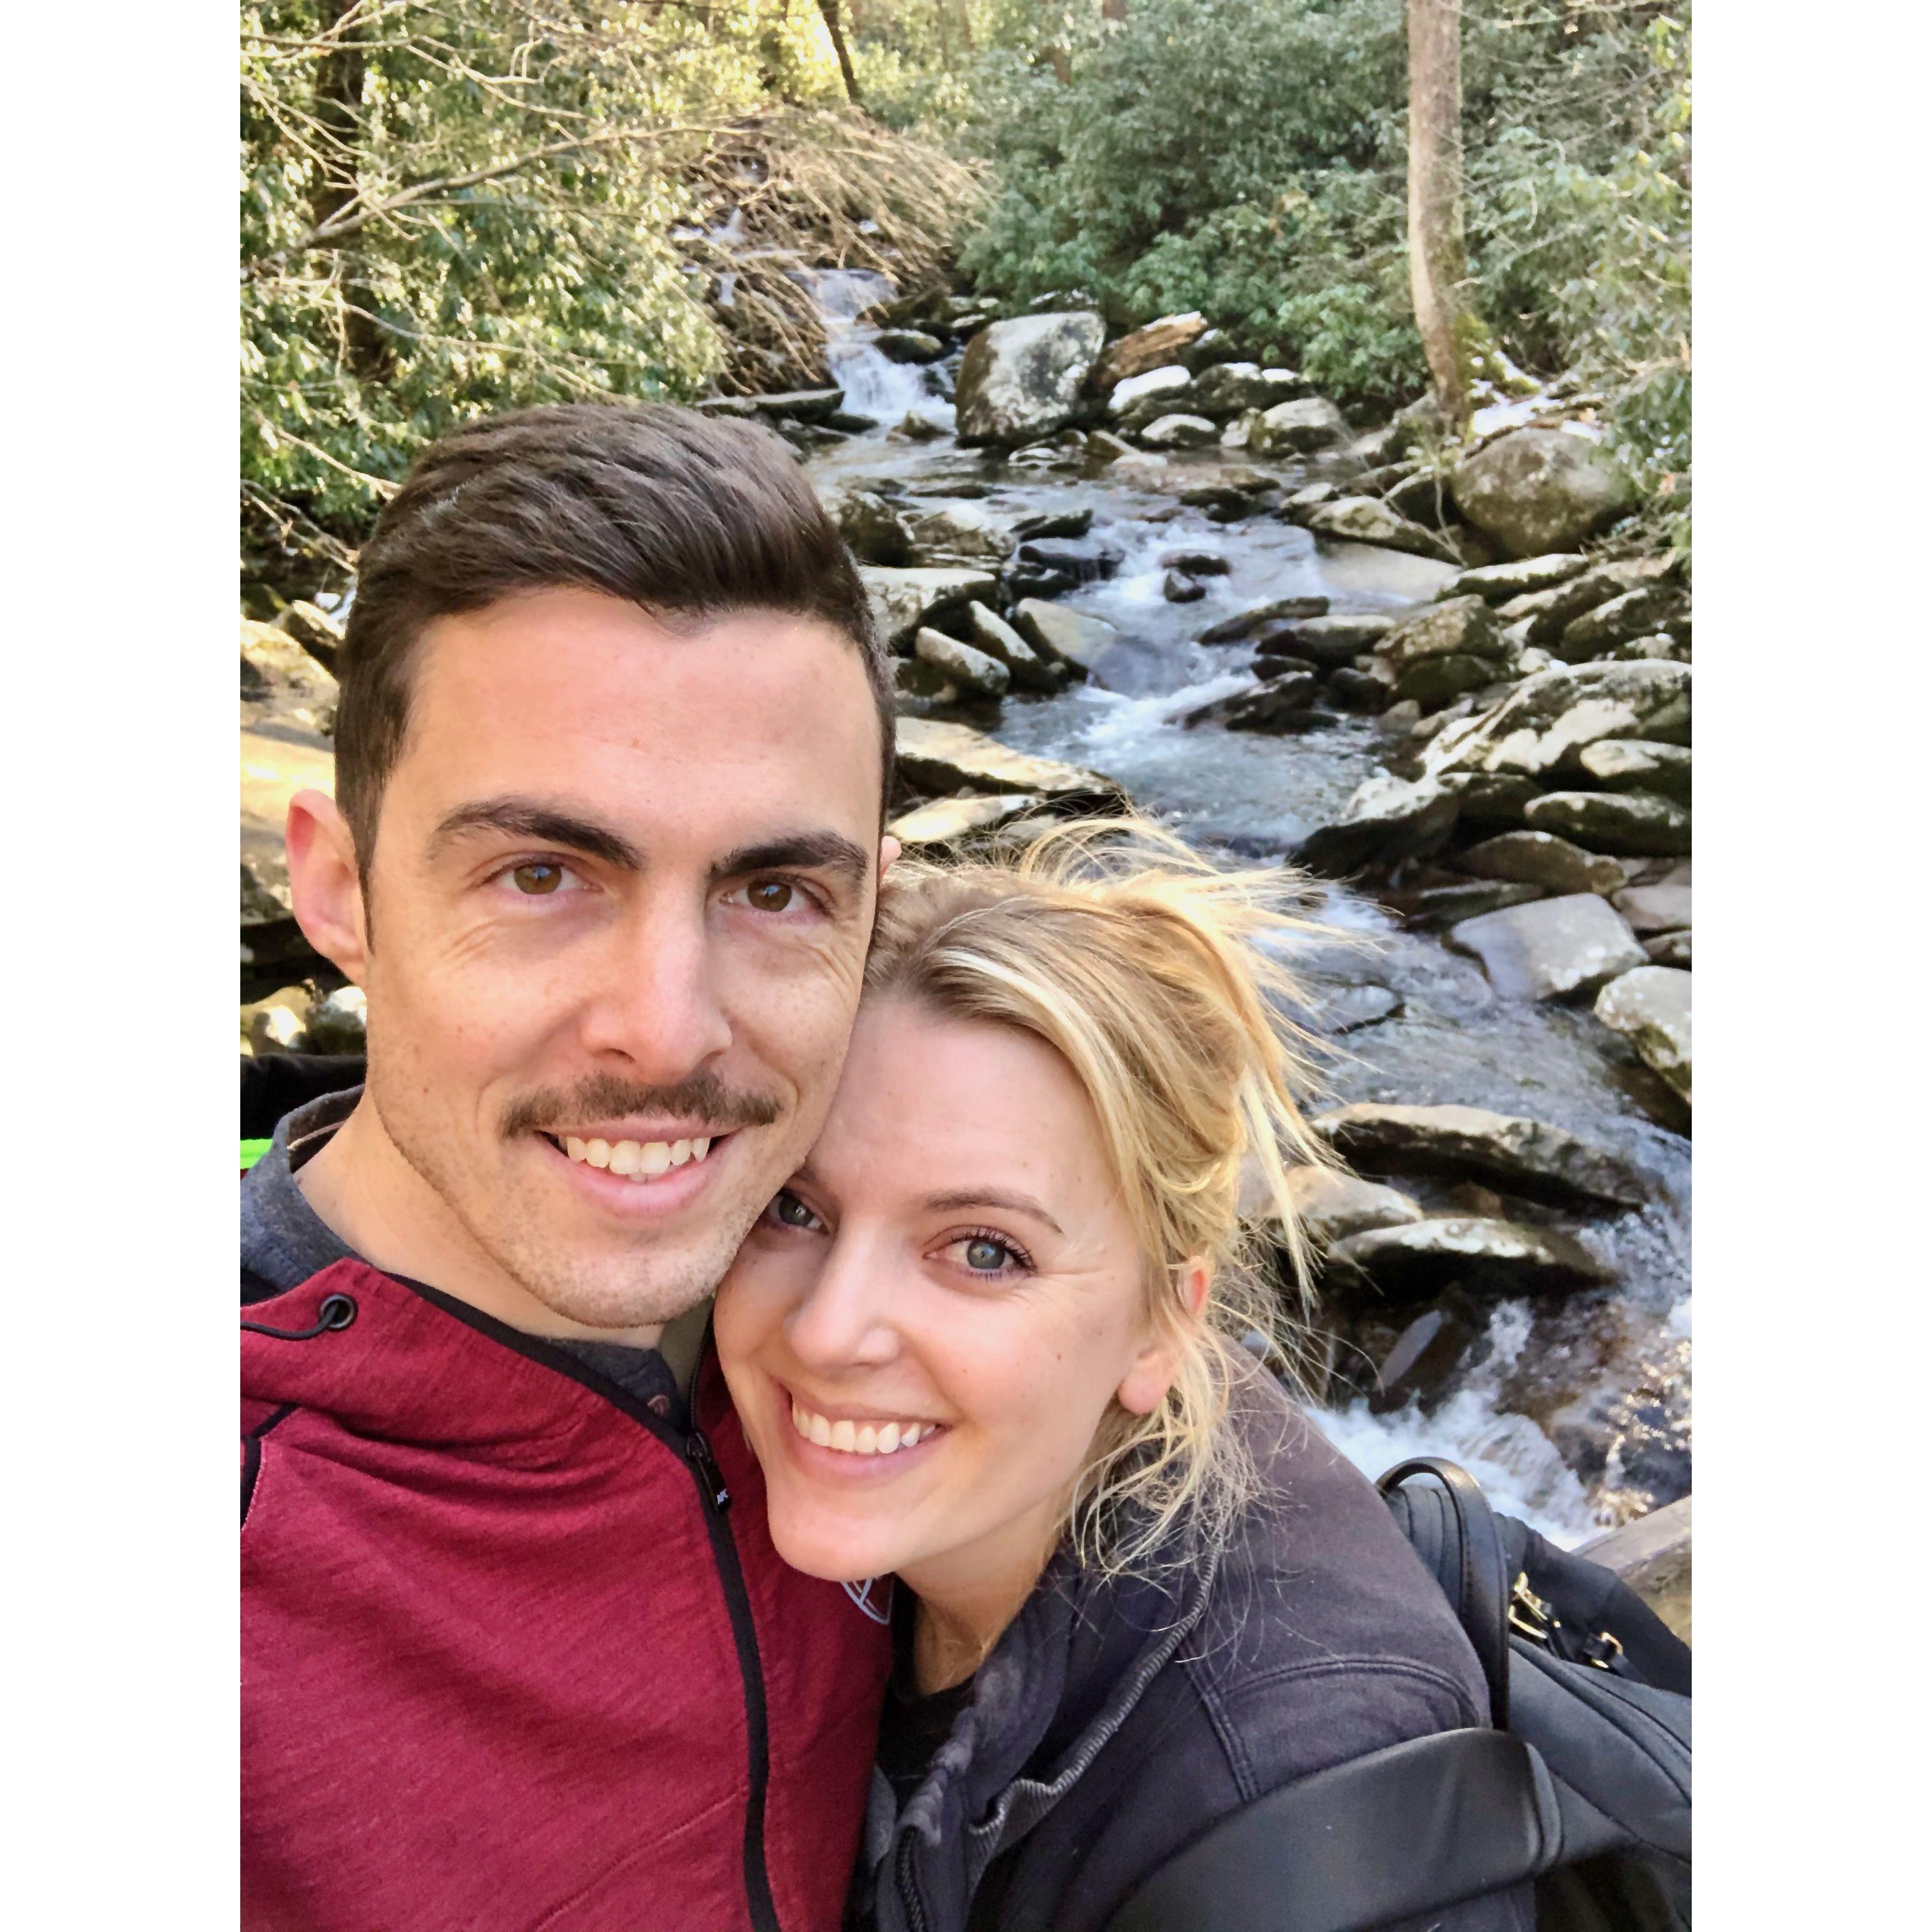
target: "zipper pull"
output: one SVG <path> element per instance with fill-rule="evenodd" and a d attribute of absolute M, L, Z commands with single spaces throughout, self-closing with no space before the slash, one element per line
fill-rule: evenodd
<path fill-rule="evenodd" d="M 709 1490 L 711 1506 L 721 1515 L 729 1506 L 732 1498 L 708 1442 L 701 1431 L 694 1429 L 687 1437 L 686 1452 Z"/>

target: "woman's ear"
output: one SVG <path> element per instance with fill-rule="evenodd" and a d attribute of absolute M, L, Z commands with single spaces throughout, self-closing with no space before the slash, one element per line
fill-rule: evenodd
<path fill-rule="evenodd" d="M 1146 1345 L 1135 1359 L 1117 1390 L 1116 1400 L 1131 1414 L 1150 1414 L 1163 1400 L 1203 1319 L 1212 1280 L 1212 1267 L 1204 1258 L 1194 1256 L 1175 1270 L 1175 1292 L 1180 1295 L 1186 1319 L 1179 1333 L 1169 1330 Z"/>

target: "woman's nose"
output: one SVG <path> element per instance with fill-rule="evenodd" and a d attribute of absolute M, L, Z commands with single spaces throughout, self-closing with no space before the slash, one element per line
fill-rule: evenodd
<path fill-rule="evenodd" d="M 877 1366 L 896 1358 L 902 1341 L 891 1316 L 892 1270 L 886 1244 L 848 1225 L 831 1238 L 830 1252 L 808 1291 L 792 1310 L 786 1322 L 788 1344 L 801 1364 L 829 1376 L 852 1368 Z"/>

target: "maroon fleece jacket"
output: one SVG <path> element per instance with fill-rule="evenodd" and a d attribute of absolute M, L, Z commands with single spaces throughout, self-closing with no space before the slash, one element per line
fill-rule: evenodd
<path fill-rule="evenodd" d="M 688 1436 L 568 1356 L 431 1289 L 346 1260 L 242 1312 L 242 1912 L 248 1932 L 410 1932 L 410 1928 L 642 1932 L 835 1932 L 855 1856 L 888 1659 L 888 1637 L 841 1588 L 787 1569 L 769 1541 L 761 1478 L 707 1351 Z M 317 1328 L 332 1296 L 353 1304 L 347 1325 Z"/>

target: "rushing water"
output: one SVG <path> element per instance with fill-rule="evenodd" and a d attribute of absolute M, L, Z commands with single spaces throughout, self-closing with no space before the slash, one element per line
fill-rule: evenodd
<path fill-rule="evenodd" d="M 1646 1177 L 1652 1198 L 1636 1211 L 1592 1217 L 1512 1202 L 1511 1216 L 1571 1233 L 1614 1268 L 1617 1285 L 1550 1303 L 1506 1302 L 1494 1310 L 1477 1361 L 1434 1412 L 1372 1416 L 1359 1402 L 1325 1418 L 1336 1445 L 1371 1474 L 1411 1454 L 1444 1454 L 1472 1468 L 1499 1502 L 1567 1546 L 1689 1486 L 1689 1143 L 1654 1122 L 1631 1094 L 1631 1056 L 1587 1014 L 1560 1006 L 1500 1000 L 1478 965 L 1359 893 L 1332 886 L 1319 916 L 1335 933 L 1297 962 L 1315 992 L 1372 982 L 1400 995 L 1400 1015 L 1339 1040 L 1328 1076 L 1338 1102 L 1460 1102 L 1544 1120 L 1616 1150 Z M 1361 720 L 1284 737 L 1182 728 L 1186 711 L 1251 682 L 1251 646 L 1204 646 L 1195 640 L 1219 618 L 1283 596 L 1324 596 L 1336 614 L 1396 609 L 1430 596 L 1450 572 L 1445 566 L 1366 545 L 1318 545 L 1307 531 L 1265 516 L 1225 525 L 1175 501 L 1188 483 L 1208 481 L 1232 459 L 1214 448 L 1150 466 L 1136 458 L 1108 470 L 1022 452 L 1018 461 L 962 448 L 950 436 L 915 442 L 879 430 L 820 453 L 808 466 L 822 491 L 889 480 L 932 507 L 952 498 L 1017 515 L 1090 509 L 1089 538 L 1121 553 L 1117 572 L 1059 600 L 1112 622 L 1132 644 L 1110 658 L 1106 677 L 1046 698 L 1010 698 L 985 726 L 1004 743 L 1104 770 L 1198 844 L 1262 859 L 1282 857 L 1376 769 L 1377 728 Z M 909 410 L 936 416 L 925 372 L 886 362 L 858 314 L 884 291 L 883 280 L 838 271 L 817 288 L 827 313 L 830 361 L 851 410 L 892 424 Z M 1228 563 L 1198 602 L 1175 604 L 1163 597 L 1164 558 L 1174 551 L 1210 552 Z M 1456 1208 L 1453 1192 L 1424 1180 L 1402 1184 L 1428 1207 Z"/>

